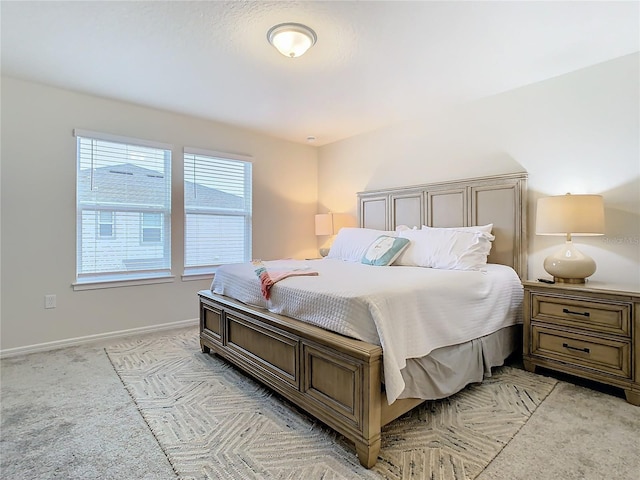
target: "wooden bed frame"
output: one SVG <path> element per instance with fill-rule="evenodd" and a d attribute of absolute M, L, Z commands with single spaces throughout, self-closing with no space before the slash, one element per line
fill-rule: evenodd
<path fill-rule="evenodd" d="M 368 469 L 375 465 L 381 445 L 381 427 L 425 401 L 421 399 L 400 399 L 388 405 L 381 378 L 383 353 L 381 347 L 352 339 L 293 319 L 244 304 L 204 289 L 198 293 L 200 300 L 200 342 L 203 353 L 214 352 L 246 372 L 316 418 L 354 442 L 360 463 Z M 391 231 L 398 225 L 443 227 L 493 224 L 494 242 L 488 262 L 512 266 L 522 279 L 526 279 L 526 173 L 521 173 L 358 193 L 359 226 Z"/>

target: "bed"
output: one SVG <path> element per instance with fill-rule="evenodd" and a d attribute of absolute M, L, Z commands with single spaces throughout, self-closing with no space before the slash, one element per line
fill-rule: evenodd
<path fill-rule="evenodd" d="M 269 301 L 261 295 L 253 264 L 237 265 L 221 269 L 210 290 L 200 291 L 200 340 L 203 353 L 214 352 L 245 371 L 301 408 L 354 442 L 359 462 L 368 469 L 375 465 L 381 444 L 381 427 L 428 399 L 445 397 L 490 374 L 493 366 L 499 365 L 520 344 L 521 288 L 519 279 L 526 278 L 526 174 L 520 173 L 358 193 L 358 220 L 362 230 L 393 232 L 400 226 L 459 227 L 491 224 L 493 239 L 486 267 L 474 272 L 448 271 L 434 280 L 429 280 L 436 269 L 407 266 L 378 267 L 341 261 L 330 253 L 327 259 L 306 262 L 317 276 L 294 276 L 273 285 Z M 457 302 L 446 296 L 451 284 L 468 282 L 465 291 L 496 290 L 492 283 L 499 281 L 501 291 L 490 302 L 466 300 L 453 315 L 448 309 Z M 430 281 L 442 289 L 435 296 L 441 303 L 431 303 L 410 289 L 412 282 L 420 285 Z M 437 325 L 447 319 L 468 320 L 467 325 L 454 328 L 455 336 L 439 338 Z M 432 317 L 435 322 L 421 335 L 414 335 L 417 322 L 413 314 L 420 318 Z M 304 290 L 313 298 L 317 308 L 307 315 L 300 307 Z M 333 279 L 346 278 L 353 270 L 364 276 L 350 288 Z M 384 283 L 403 286 L 380 301 Z M 356 303 L 332 299 L 345 289 Z M 411 295 L 423 303 L 417 308 L 405 308 Z M 428 345 L 406 346 L 417 338 L 429 337 Z M 384 329 L 384 321 L 390 317 L 394 318 L 393 326 Z M 358 331 L 350 330 L 350 320 L 361 325 Z M 484 330 L 475 329 L 478 324 L 489 326 Z M 407 325 L 398 322 L 407 317 Z"/>

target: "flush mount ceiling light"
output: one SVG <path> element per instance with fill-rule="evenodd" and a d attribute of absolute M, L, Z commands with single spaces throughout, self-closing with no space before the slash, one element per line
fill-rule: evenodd
<path fill-rule="evenodd" d="M 279 52 L 285 56 L 292 58 L 298 57 L 302 55 L 312 46 L 316 43 L 317 37 L 314 31 L 308 27 L 304 25 L 296 23 L 284 23 L 273 26 L 268 32 L 267 36 L 269 43 L 273 45 Z"/>

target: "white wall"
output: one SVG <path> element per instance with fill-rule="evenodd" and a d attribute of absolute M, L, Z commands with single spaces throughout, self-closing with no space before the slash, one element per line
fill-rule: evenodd
<path fill-rule="evenodd" d="M 327 211 L 356 213 L 356 192 L 370 189 L 427 183 L 437 181 L 527 171 L 529 176 L 528 186 L 529 278 L 548 277 L 542 266 L 543 259 L 562 245 L 562 237 L 535 236 L 535 208 L 538 197 L 567 193 L 591 193 L 604 195 L 606 232 L 604 237 L 574 237 L 574 243 L 597 261 L 598 269 L 590 279 L 640 288 L 640 92 L 639 54 L 634 54 L 462 106 L 447 112 L 429 112 L 429 106 L 425 104 L 425 117 L 355 137 L 321 148 L 319 155 L 319 211 Z"/>
<path fill-rule="evenodd" d="M 196 291 L 209 287 L 210 280 L 182 281 L 183 263 L 183 182 L 182 149 L 186 146 L 253 156 L 253 258 L 315 257 L 314 215 L 317 207 L 317 152 L 315 148 L 282 141 L 205 120 L 90 96 L 2 77 L 1 214 L 2 249 L 1 296 L 1 350 L 59 342 L 67 339 L 97 335 L 198 318 Z M 71 285 L 75 278 L 75 198 L 76 140 L 72 134 L 74 128 L 83 129 L 173 144 L 172 243 L 172 269 L 177 278 L 171 283 L 73 292 Z M 44 310 L 44 294 L 57 294 L 57 308 Z"/>

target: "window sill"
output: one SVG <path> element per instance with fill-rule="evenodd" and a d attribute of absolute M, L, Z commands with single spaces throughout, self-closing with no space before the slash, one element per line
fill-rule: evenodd
<path fill-rule="evenodd" d="M 181 276 L 181 280 L 186 282 L 187 281 L 196 281 L 205 280 L 212 281 L 215 275 L 214 273 L 207 273 L 209 274 L 201 273 L 186 273 Z"/>
<path fill-rule="evenodd" d="M 215 275 L 216 269 L 217 271 L 217 266 L 205 266 L 201 267 L 185 267 L 185 268 L 181 277 L 182 281 L 194 281 L 207 280 L 212 281 Z"/>
<path fill-rule="evenodd" d="M 165 283 L 170 283 L 174 281 L 175 277 L 174 275 L 165 276 L 151 277 L 132 279 L 102 280 L 91 280 L 79 281 L 72 284 L 73 290 L 78 291 L 111 288 L 156 284 Z"/>

